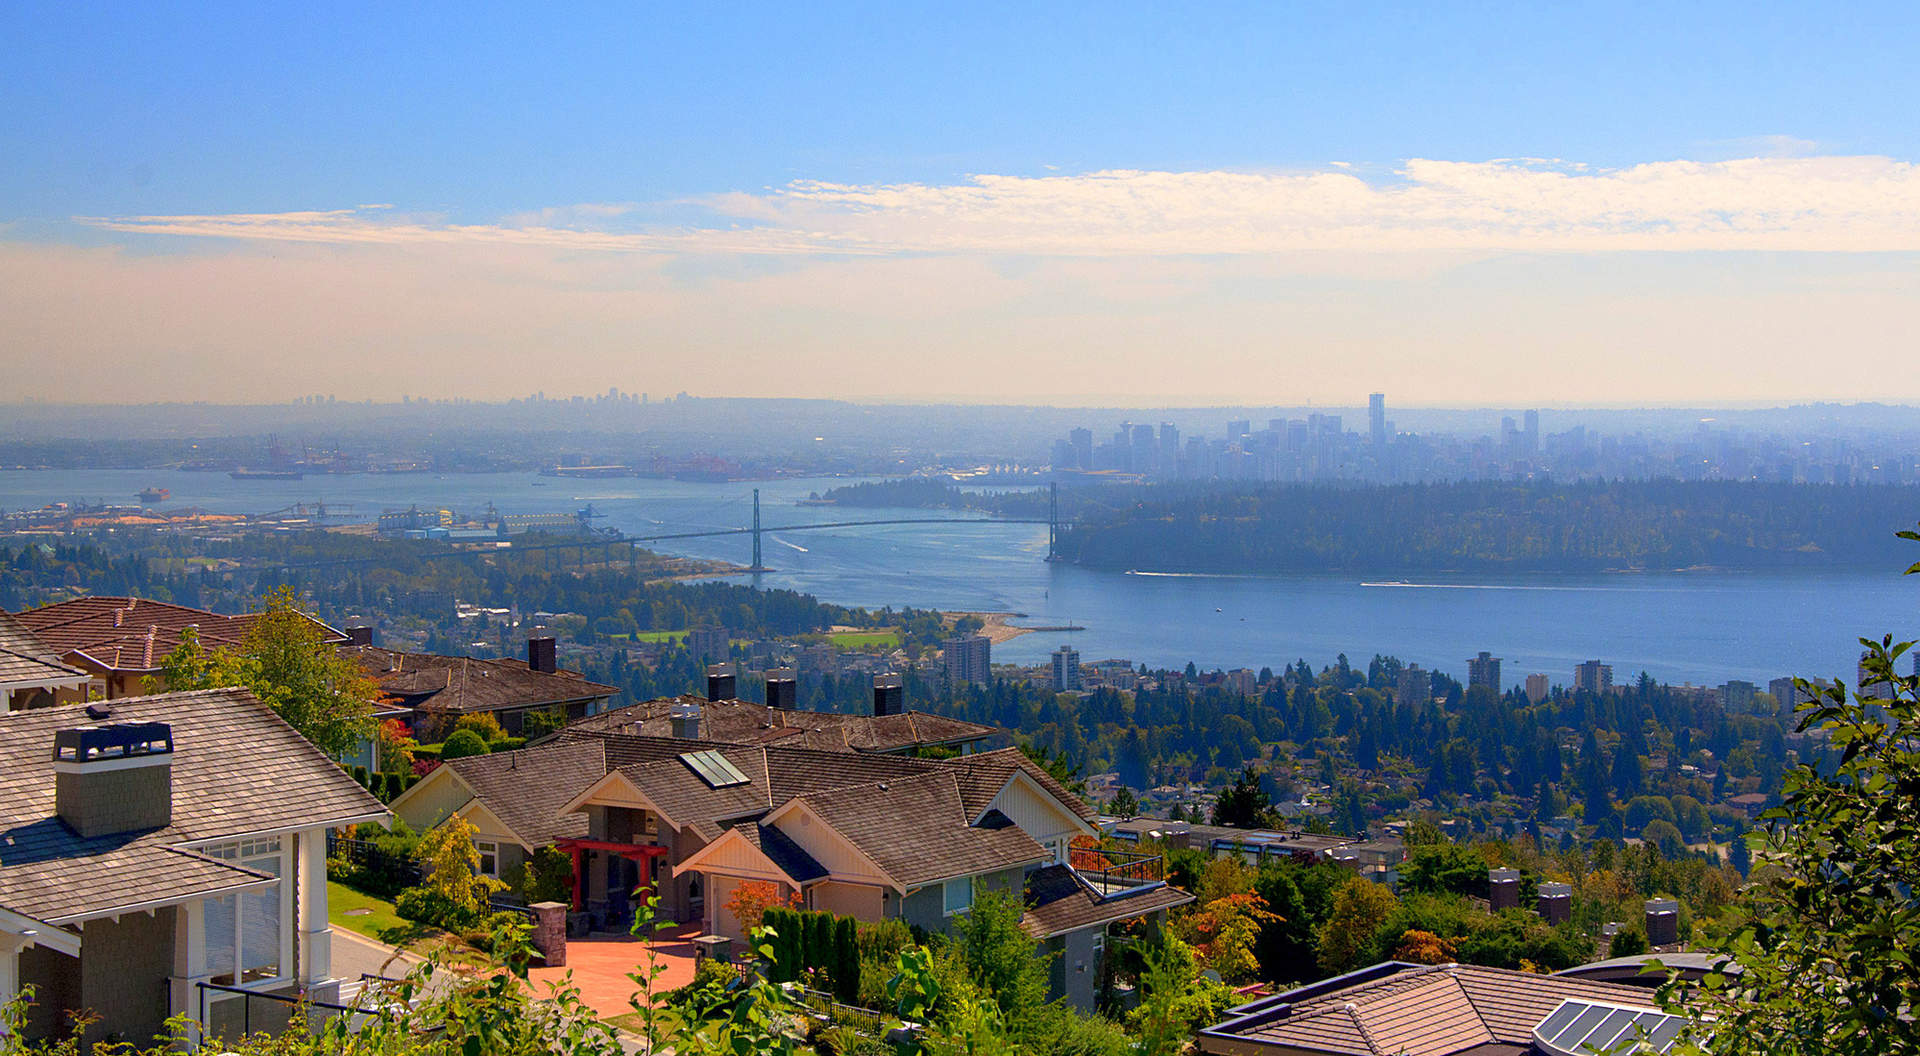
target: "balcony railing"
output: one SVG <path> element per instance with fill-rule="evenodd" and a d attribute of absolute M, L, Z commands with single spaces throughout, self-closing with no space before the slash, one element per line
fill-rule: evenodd
<path fill-rule="evenodd" d="M 1103 848 L 1096 846 L 1073 846 L 1069 852 L 1069 864 L 1082 878 L 1104 895 L 1164 880 L 1164 862 L 1161 855 L 1129 850 Z"/>

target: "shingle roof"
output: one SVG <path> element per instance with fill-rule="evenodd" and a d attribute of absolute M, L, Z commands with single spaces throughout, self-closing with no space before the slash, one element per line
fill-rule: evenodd
<path fill-rule="evenodd" d="M 80 653 L 109 670 L 152 671 L 180 644 L 182 630 L 195 626 L 200 641 L 207 647 L 238 645 L 258 614 L 230 616 L 164 602 L 129 597 L 89 596 L 15 613 L 18 622 L 61 656 Z M 346 641 L 345 635 L 315 620 L 328 641 Z"/>
<path fill-rule="evenodd" d="M 421 710 L 457 714 L 547 705 L 609 697 L 619 688 L 589 681 L 576 673 L 565 671 L 550 673 L 531 670 L 524 660 L 508 658 L 481 659 L 399 651 L 370 646 L 345 646 L 340 652 L 358 659 L 383 692 Z"/>
<path fill-rule="evenodd" d="M 902 886 L 909 887 L 943 879 L 1045 861 L 1049 852 L 999 812 L 990 812 L 981 825 L 972 827 L 953 772 L 932 772 L 870 785 L 841 788 L 800 797 L 802 802 Z"/>
<path fill-rule="evenodd" d="M 335 764 L 244 689 L 222 689 L 113 700 L 108 722 L 167 721 L 173 730 L 171 823 L 159 830 L 81 839 L 57 816 L 52 748 L 55 730 L 91 722 L 78 708 L 49 708 L 0 715 L 0 906 L 48 922 L 250 882 L 259 875 L 178 850 L 183 844 L 253 833 L 314 827 L 385 815 L 384 808 Z"/>
<path fill-rule="evenodd" d="M 1027 908 L 1022 920 L 1023 927 L 1037 939 L 1140 916 L 1193 903 L 1195 895 L 1162 883 L 1145 884 L 1106 896 L 1096 893 L 1066 865 L 1052 865 L 1036 871 L 1028 877 L 1026 891 Z"/>
<path fill-rule="evenodd" d="M 580 740 L 509 752 L 453 759 L 444 764 L 463 780 L 483 804 L 529 846 L 537 848 L 566 837 L 582 837 L 588 834 L 588 817 L 582 813 L 565 813 L 561 809 L 582 789 L 604 776 L 606 769 L 605 753 L 601 741 Z"/>
<path fill-rule="evenodd" d="M 611 710 L 573 724 L 584 730 L 656 736 L 671 735 L 670 709 L 688 703 L 701 708 L 701 733 L 705 739 L 736 744 L 783 744 L 825 750 L 888 753 L 919 746 L 958 744 L 981 740 L 998 732 L 994 727 L 916 711 L 886 716 L 860 715 L 780 709 L 754 702 L 734 700 L 710 701 L 696 695 L 658 699 Z"/>
<path fill-rule="evenodd" d="M 59 679 L 78 680 L 88 678 L 88 673 L 60 662 L 57 654 L 11 614 L 0 610 L 0 685 L 40 682 Z"/>
<path fill-rule="evenodd" d="M 1201 1050 L 1210 1052 L 1209 1037 L 1238 1041 L 1237 1052 L 1249 1041 L 1293 1052 L 1318 1052 L 1351 1056 L 1445 1056 L 1486 1045 L 1530 1047 L 1533 1029 L 1567 998 L 1646 1005 L 1647 993 L 1641 988 L 1471 965 L 1418 966 L 1386 964 L 1358 973 L 1352 985 L 1339 986 L 1336 980 L 1280 995 L 1234 1010 L 1242 1014 L 1201 1034 Z"/>

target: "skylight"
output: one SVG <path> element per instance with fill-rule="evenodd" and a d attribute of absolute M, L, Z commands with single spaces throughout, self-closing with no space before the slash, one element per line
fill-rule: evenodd
<path fill-rule="evenodd" d="M 729 760 L 717 750 L 704 750 L 698 752 L 681 754 L 678 758 L 713 788 L 731 787 L 750 783 L 750 779 Z"/>
<path fill-rule="evenodd" d="M 1539 1049 L 1555 1056 L 1603 1056 L 1619 1046 L 1620 1051 L 1666 1053 L 1685 1024 L 1684 1018 L 1649 1009 L 1578 1000 L 1567 1000 L 1532 1030 Z"/>

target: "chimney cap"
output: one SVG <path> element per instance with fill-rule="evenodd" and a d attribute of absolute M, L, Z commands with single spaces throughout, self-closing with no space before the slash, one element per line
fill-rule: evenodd
<path fill-rule="evenodd" d="M 1489 881 L 1494 883 L 1517 882 L 1520 878 L 1520 873 L 1517 869 L 1505 868 L 1489 869 Z"/>
<path fill-rule="evenodd" d="M 730 662 L 710 664 L 705 671 L 709 677 L 731 676 L 735 674 L 735 666 Z"/>
<path fill-rule="evenodd" d="M 57 730 L 55 734 L 54 759 L 60 762 L 80 762 L 172 754 L 174 747 L 170 724 L 163 722 L 139 722 L 101 725 L 84 725 Z"/>
<path fill-rule="evenodd" d="M 683 700 L 670 707 L 668 714 L 670 719 L 681 719 L 698 718 L 701 711 L 699 704 L 689 701 Z"/>

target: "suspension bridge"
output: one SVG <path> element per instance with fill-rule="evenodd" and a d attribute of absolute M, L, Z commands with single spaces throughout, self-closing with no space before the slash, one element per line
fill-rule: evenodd
<path fill-rule="evenodd" d="M 640 535 L 614 534 L 595 534 L 588 538 L 513 545 L 513 551 L 579 550 L 583 556 L 587 549 L 627 547 L 629 564 L 635 561 L 645 544 L 680 540 L 747 535 L 751 537 L 751 562 L 745 571 L 756 574 L 774 571 L 764 564 L 763 541 L 767 534 L 880 526 L 925 525 L 1048 525 L 1048 561 L 1057 560 L 1057 546 L 1062 528 L 1071 526 L 1059 518 L 1058 485 L 1050 487 L 1048 518 L 930 517 L 884 518 L 799 523 L 769 526 L 762 523 L 759 489 L 753 489 L 751 525 L 739 527 L 721 527 Z M 283 568 L 313 568 L 372 563 L 376 558 L 352 558 L 284 565 Z M 419 555 L 425 560 L 470 557 L 476 552 L 467 548 Z M 599 516 L 582 510 L 583 525 L 589 516 Z"/>

